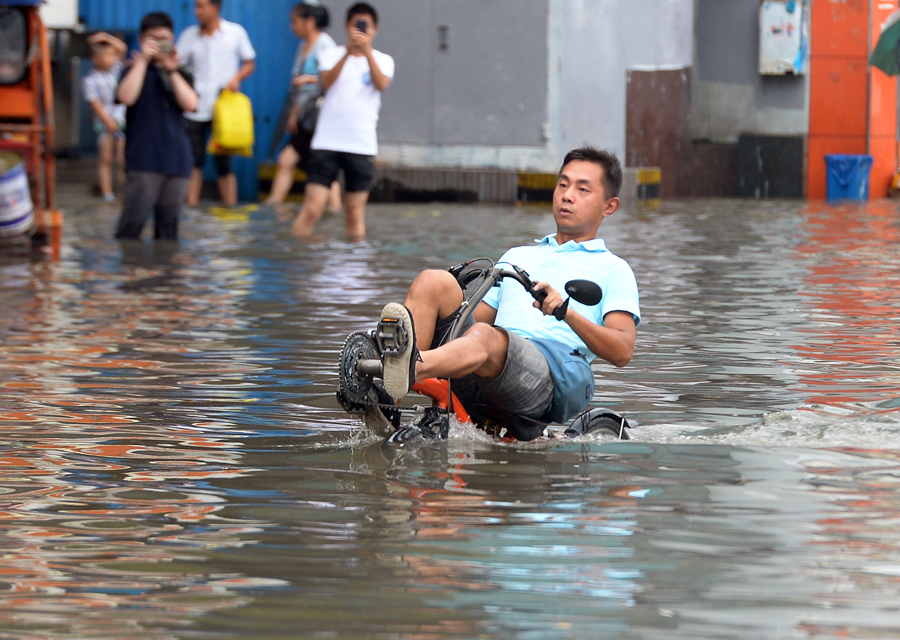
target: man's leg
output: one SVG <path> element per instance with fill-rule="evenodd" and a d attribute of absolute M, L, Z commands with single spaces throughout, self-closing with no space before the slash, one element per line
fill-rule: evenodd
<path fill-rule="evenodd" d="M 383 377 L 385 389 L 392 398 L 399 400 L 406 396 L 415 381 L 431 377 L 450 378 L 460 378 L 473 373 L 484 378 L 495 378 L 503 372 L 510 339 L 506 332 L 485 323 L 476 323 L 462 336 L 433 349 L 421 352 L 416 347 L 417 339 L 415 327 L 411 314 L 405 306 L 397 303 L 388 303 L 382 311 L 378 329 L 379 342 L 387 337 L 382 356 L 383 366 Z M 407 336 L 404 347 L 395 348 L 403 343 L 402 334 Z M 387 350 L 389 345 L 395 346 L 394 351 Z"/>
<path fill-rule="evenodd" d="M 389 303 L 382 312 L 382 318 L 404 323 L 407 335 L 412 336 L 406 349 L 397 355 L 384 355 L 384 387 L 396 401 L 405 396 L 414 381 L 434 377 L 454 380 L 454 390 L 464 402 L 469 401 L 462 396 L 468 394 L 474 402 L 494 405 L 524 416 L 542 419 L 553 397 L 553 381 L 546 358 L 531 342 L 486 323 L 476 322 L 459 338 L 422 351 L 416 349 L 416 344 L 433 346 L 442 336 L 435 337 L 436 325 L 446 329 L 446 320 L 456 312 L 463 300 L 463 293 L 455 277 L 446 271 L 430 270 L 421 273 L 414 281 L 403 304 Z"/>
<path fill-rule="evenodd" d="M 347 236 L 353 239 L 361 239 L 365 237 L 365 211 L 367 202 L 369 195 L 368 191 L 347 192 L 344 197 L 344 211 Z"/>
<path fill-rule="evenodd" d="M 189 206 L 194 207 L 198 206 L 203 184 L 203 176 L 201 168 L 193 167 L 189 182 L 189 186 L 186 198 L 186 204 Z"/>
<path fill-rule="evenodd" d="M 430 377 L 449 378 L 459 378 L 472 373 L 483 378 L 496 378 L 501 374 L 506 363 L 509 339 L 506 332 L 486 323 L 476 323 L 462 336 L 430 351 L 420 352 L 421 360 L 416 367 L 416 380 Z"/>
<path fill-rule="evenodd" d="M 317 183 L 307 182 L 305 187 L 303 208 L 294 221 L 292 227 L 292 232 L 295 236 L 304 237 L 311 237 L 316 224 L 323 214 L 328 197 L 329 187 Z"/>
<path fill-rule="evenodd" d="M 184 201 L 189 182 L 187 178 L 175 176 L 166 176 L 161 186 L 158 201 L 154 213 L 155 232 L 153 237 L 157 240 L 178 240 L 178 225 L 181 208 Z"/>
<path fill-rule="evenodd" d="M 148 172 L 127 172 L 124 190 L 123 206 L 115 236 L 118 239 L 139 239 L 141 232 L 146 221 L 154 210 L 158 198 L 160 186 L 164 177 L 160 174 Z"/>
<path fill-rule="evenodd" d="M 418 355 L 417 343 L 428 349 L 432 345 L 437 322 L 448 318 L 459 308 L 464 298 L 462 290 L 456 278 L 446 271 L 436 270 L 426 270 L 419 274 L 411 285 L 403 305 L 389 302 L 382 311 L 380 324 L 389 327 L 400 325 L 409 338 L 409 344 L 404 352 L 393 354 L 385 354 L 383 358 L 385 390 L 396 399 L 404 397 L 415 380 Z"/>
<path fill-rule="evenodd" d="M 401 354 L 384 356 L 384 377 L 386 390 L 396 399 L 402 398 L 408 391 L 414 381 L 430 377 L 459 378 L 472 373 L 483 377 L 492 378 L 499 376 L 505 365 L 509 339 L 506 332 L 485 323 L 477 323 L 468 329 L 464 335 L 438 347 L 419 352 L 417 344 L 432 346 L 436 323 L 454 313 L 463 301 L 463 293 L 456 279 L 448 271 L 428 270 L 421 273 L 412 284 L 403 305 L 388 303 L 382 313 L 382 321 L 402 323 L 410 339 L 408 347 Z"/>
<path fill-rule="evenodd" d="M 220 197 L 224 206 L 231 207 L 237 205 L 237 179 L 231 168 L 231 155 L 214 155 L 217 174 L 217 184 Z"/>
<path fill-rule="evenodd" d="M 345 189 L 344 206 L 346 230 L 348 236 L 355 239 L 363 238 L 365 234 L 365 211 L 374 174 L 374 157 L 350 153 L 340 153 L 338 158 L 345 177 Z"/>
<path fill-rule="evenodd" d="M 224 176 L 220 176 L 217 180 L 217 184 L 220 197 L 224 206 L 231 207 L 236 206 L 238 199 L 238 195 L 236 174 L 230 173 Z"/>
<path fill-rule="evenodd" d="M 471 376 L 478 390 L 478 402 L 500 408 L 505 411 L 537 420 L 542 420 L 550 407 L 554 394 L 554 381 L 547 358 L 533 342 L 513 333 L 507 333 L 508 345 L 505 365 L 496 376 Z"/>
<path fill-rule="evenodd" d="M 266 201 L 267 204 L 279 204 L 283 203 L 293 184 L 294 178 L 294 171 L 298 164 L 300 157 L 292 145 L 288 144 L 282 150 L 277 159 L 277 170 L 271 186 L 270 193 Z"/>
<path fill-rule="evenodd" d="M 198 206 L 203 184 L 203 173 L 202 169 L 205 161 L 207 140 L 211 129 L 211 122 L 197 122 L 185 118 L 184 123 L 189 138 L 193 159 L 193 168 L 190 178 L 186 202 L 189 206 L 194 207 Z"/>
<path fill-rule="evenodd" d="M 410 286 L 407 296 L 403 303 L 412 315 L 417 336 L 417 342 L 421 350 L 427 349 L 433 344 L 435 327 L 438 321 L 449 317 L 459 308 L 463 301 L 463 293 L 456 278 L 447 271 L 441 270 L 427 270 L 420 273 Z"/>
<path fill-rule="evenodd" d="M 311 150 L 307 165 L 307 179 L 304 195 L 304 207 L 293 222 L 292 233 L 297 236 L 310 238 L 317 223 L 323 214 L 328 198 L 330 186 L 337 177 L 340 169 L 338 162 L 338 152 L 323 150 Z"/>
<path fill-rule="evenodd" d="M 342 192 L 340 182 L 336 180 L 331 185 L 328 204 L 328 211 L 339 211 L 342 207 Z"/>

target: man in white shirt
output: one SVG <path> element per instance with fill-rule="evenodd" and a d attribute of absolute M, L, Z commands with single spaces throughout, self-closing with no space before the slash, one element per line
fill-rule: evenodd
<path fill-rule="evenodd" d="M 243 26 L 221 19 L 221 0 L 195 0 L 195 14 L 199 23 L 185 29 L 178 39 L 177 47 L 183 62 L 193 74 L 195 88 L 199 96 L 199 106 L 196 112 L 186 114 L 186 123 L 194 157 L 194 164 L 187 199 L 188 206 L 197 206 L 203 183 L 202 169 L 206 156 L 206 148 L 210 133 L 214 103 L 223 89 L 239 92 L 242 81 L 251 75 L 256 67 L 255 63 L 256 53 Z M 215 155 L 220 197 L 226 206 L 233 206 L 237 201 L 237 179 L 231 168 L 230 155 Z"/>
<path fill-rule="evenodd" d="M 321 56 L 319 62 L 321 83 L 326 92 L 311 145 L 303 209 L 294 221 L 293 234 L 303 237 L 310 237 L 323 212 L 328 198 L 329 186 L 343 168 L 345 180 L 344 210 L 347 236 L 361 239 L 365 234 L 365 210 L 374 173 L 374 162 L 377 151 L 376 129 L 381 103 L 381 94 L 389 85 L 394 74 L 394 61 L 392 57 L 372 48 L 372 41 L 377 33 L 378 14 L 372 6 L 364 2 L 357 2 L 348 9 L 345 27 L 348 35 L 347 46 L 333 47 Z"/>

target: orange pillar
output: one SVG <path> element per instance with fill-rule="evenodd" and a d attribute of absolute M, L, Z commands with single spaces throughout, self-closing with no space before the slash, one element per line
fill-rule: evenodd
<path fill-rule="evenodd" d="M 887 196 L 891 180 L 898 167 L 897 146 L 897 78 L 889 76 L 879 69 L 870 66 L 869 135 L 869 152 L 874 158 L 870 181 L 870 199 L 883 198 Z M 890 14 L 897 9 L 897 0 L 886 1 L 878 0 L 872 3 L 871 38 L 870 51 L 874 49 L 881 31 L 881 27 Z"/>
<path fill-rule="evenodd" d="M 897 8 L 898 0 L 844 0 L 836 2 L 818 0 L 811 6 L 810 113 L 808 151 L 808 197 L 812 199 L 827 197 L 825 154 L 871 154 L 874 159 L 870 179 L 870 200 L 886 197 L 890 181 L 897 166 L 896 136 L 897 98 L 896 79 L 868 66 L 868 55 L 875 45 L 885 19 Z"/>

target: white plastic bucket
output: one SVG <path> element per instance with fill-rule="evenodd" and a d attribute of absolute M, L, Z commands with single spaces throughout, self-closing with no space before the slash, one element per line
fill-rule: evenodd
<path fill-rule="evenodd" d="M 30 193 L 27 177 L 22 160 L 17 154 L 10 152 L 0 152 L 0 236 L 12 236 L 26 233 L 32 228 L 34 221 L 34 209 Z"/>

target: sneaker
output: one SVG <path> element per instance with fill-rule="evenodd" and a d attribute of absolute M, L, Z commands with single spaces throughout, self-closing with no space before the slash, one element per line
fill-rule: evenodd
<path fill-rule="evenodd" d="M 116 201 L 117 199 L 116 195 L 113 193 L 109 193 L 101 195 L 101 200 L 106 203 L 112 203 Z"/>
<path fill-rule="evenodd" d="M 404 305 L 397 303 L 388 303 L 383 309 L 375 337 L 382 355 L 384 388 L 394 400 L 400 400 L 407 395 L 415 381 L 415 363 L 421 359 L 416 347 L 415 332 L 412 316 Z"/>

